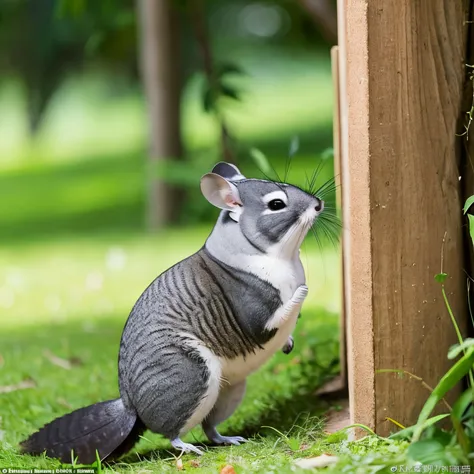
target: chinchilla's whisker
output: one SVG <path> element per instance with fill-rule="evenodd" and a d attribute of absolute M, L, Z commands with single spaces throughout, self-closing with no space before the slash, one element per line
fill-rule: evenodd
<path fill-rule="evenodd" d="M 341 222 L 341 221 L 337 215 L 330 213 L 324 213 L 324 212 L 319 216 L 319 220 L 330 221 L 335 223 L 336 224 L 340 224 Z"/>
<path fill-rule="evenodd" d="M 332 192 L 336 190 L 340 185 L 339 184 L 335 182 L 334 178 L 333 177 L 329 179 L 324 183 L 315 191 L 314 191 L 313 195 L 319 197 L 326 195 L 330 192 Z"/>
<path fill-rule="evenodd" d="M 260 173 L 269 181 L 273 181 L 272 180 L 267 174 L 263 172 L 263 170 L 259 168 Z"/>
<path fill-rule="evenodd" d="M 342 234 L 343 231 L 347 229 L 346 228 L 343 224 L 339 225 L 330 222 L 328 223 L 327 224 L 329 228 L 330 228 L 332 233 L 338 236 L 338 240 Z"/>
<path fill-rule="evenodd" d="M 322 231 L 326 237 L 326 239 L 330 242 L 332 242 L 331 235 L 324 221 L 322 221 L 319 223 Z"/>
<path fill-rule="evenodd" d="M 325 195 L 329 192 L 333 192 L 337 189 L 338 189 L 340 185 L 335 183 L 334 181 L 330 181 L 322 187 L 315 192 L 315 195 L 320 196 L 318 195 L 325 194 Z"/>
<path fill-rule="evenodd" d="M 337 218 L 338 217 L 328 214 L 324 215 L 321 215 L 319 219 L 317 220 L 319 221 L 327 223 L 327 224 L 339 229 L 342 228 L 342 224 L 341 220 Z"/>
<path fill-rule="evenodd" d="M 310 179 L 306 171 L 305 172 L 305 176 L 306 180 L 305 187 L 304 189 L 310 194 L 313 194 L 310 191 Z"/>
<path fill-rule="evenodd" d="M 316 167 L 314 171 L 311 180 L 310 191 L 314 196 L 314 188 L 316 184 L 317 179 L 319 176 L 321 172 L 323 167 L 323 163 L 321 162 L 320 161 L 317 167 Z"/>
<path fill-rule="evenodd" d="M 322 215 L 329 215 L 339 218 L 339 209 L 335 207 L 330 207 L 325 205 L 325 207 L 322 213 Z"/>
<path fill-rule="evenodd" d="M 314 196 L 314 189 L 316 181 L 319 175 L 322 170 L 323 163 L 320 161 L 316 167 L 313 171 L 313 172 L 310 179 L 305 171 L 305 173 L 307 182 L 305 191 Z"/>
<path fill-rule="evenodd" d="M 324 234 L 326 237 L 327 241 L 329 241 L 333 246 L 337 246 L 337 245 L 339 241 L 339 234 L 335 229 L 330 226 L 329 227 L 325 221 L 319 221 L 318 226 L 317 224 L 316 229 L 321 229 L 321 230 Z"/>
<path fill-rule="evenodd" d="M 313 235 L 319 248 L 321 253 L 322 253 L 323 249 L 321 241 L 318 233 L 314 227 L 311 227 L 311 232 Z"/>
<path fill-rule="evenodd" d="M 318 223 L 315 225 L 319 224 L 326 227 L 328 231 L 332 234 L 337 237 L 337 240 L 339 240 L 341 234 L 344 227 L 341 221 L 332 220 L 318 219 Z"/>

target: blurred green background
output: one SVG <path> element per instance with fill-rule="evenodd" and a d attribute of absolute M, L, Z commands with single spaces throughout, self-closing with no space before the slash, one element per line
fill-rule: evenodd
<path fill-rule="evenodd" d="M 318 179 L 322 183 L 333 175 L 332 149 L 332 88 L 329 49 L 335 42 L 333 1 L 324 2 L 330 14 L 318 18 L 311 1 L 165 1 L 173 11 L 176 28 L 160 41 L 179 41 L 175 56 L 168 58 L 165 74 L 172 68 L 178 76 L 178 126 L 173 132 L 166 108 L 159 109 L 159 121 L 150 123 L 150 86 L 144 87 L 139 58 L 147 62 L 140 39 L 150 33 L 140 21 L 135 2 L 122 0 L 0 0 L 0 387 L 14 387 L 9 393 L 0 393 L 0 433 L 5 432 L 3 450 L 14 449 L 20 438 L 50 418 L 81 405 L 116 396 L 116 357 L 121 330 L 129 311 L 142 291 L 160 272 L 202 247 L 217 214 L 199 193 L 199 177 L 228 153 L 247 176 L 262 177 L 248 150 L 261 149 L 278 173 L 283 175 L 291 139 L 297 135 L 300 145 L 290 169 L 289 182 L 301 185 L 320 163 L 324 165 Z M 340 293 L 338 249 L 323 239 L 320 245 L 310 236 L 301 251 L 310 290 L 294 353 L 277 361 L 288 366 L 305 358 L 330 367 L 337 355 L 337 334 Z M 156 126 L 172 131 L 181 156 L 158 156 L 150 140 Z M 271 371 L 251 388 L 257 400 L 274 390 Z M 149 189 L 164 186 L 166 200 L 150 204 Z M 149 219 L 156 206 L 172 209 L 165 218 Z M 305 389 L 311 394 L 324 377 L 314 376 Z M 34 388 L 18 391 L 15 387 L 24 380 L 33 380 Z M 65 361 L 80 360 L 67 369 L 55 363 L 55 357 Z M 222 145 L 222 126 L 228 136 L 228 151 Z M 206 54 L 210 54 L 212 72 L 206 71 Z M 200 28 L 206 31 L 206 41 L 199 40 Z M 285 384 L 285 370 L 277 383 Z M 161 87 L 157 74 L 153 87 Z"/>

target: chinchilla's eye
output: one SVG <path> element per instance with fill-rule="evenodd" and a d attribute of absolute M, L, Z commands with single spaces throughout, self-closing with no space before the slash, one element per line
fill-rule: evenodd
<path fill-rule="evenodd" d="M 286 205 L 283 200 L 279 199 L 274 199 L 268 202 L 268 208 L 273 211 L 281 210 L 282 209 L 286 207 Z"/>

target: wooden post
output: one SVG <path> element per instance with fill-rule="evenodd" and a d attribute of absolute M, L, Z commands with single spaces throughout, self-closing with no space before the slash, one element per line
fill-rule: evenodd
<path fill-rule="evenodd" d="M 352 421 L 368 425 L 384 436 L 396 428 L 385 419 L 390 417 L 406 426 L 415 423 L 420 410 L 429 393 L 420 382 L 408 376 L 401 378 L 392 373 L 378 373 L 384 369 L 400 369 L 414 374 L 433 387 L 451 365 L 446 356 L 449 346 L 456 342 L 455 333 L 442 297 L 440 284 L 433 279 L 441 270 L 441 251 L 445 234 L 443 271 L 449 275 L 445 285 L 449 300 L 460 325 L 464 329 L 467 318 L 461 220 L 461 193 L 456 145 L 456 124 L 460 114 L 467 29 L 465 22 L 468 2 L 444 0 L 339 0 L 338 8 L 341 103 L 341 131 L 344 234 L 344 257 L 349 387 Z"/>

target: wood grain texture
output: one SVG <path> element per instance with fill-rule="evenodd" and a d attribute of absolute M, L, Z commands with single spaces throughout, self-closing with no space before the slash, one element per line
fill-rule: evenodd
<path fill-rule="evenodd" d="M 346 248 L 350 255 L 346 259 L 346 294 L 350 293 L 348 315 L 348 337 L 351 395 L 353 421 L 367 423 L 384 436 L 394 428 L 386 420 L 387 415 L 405 425 L 413 424 L 428 394 L 420 382 L 386 373 L 374 375 L 379 369 L 403 369 L 420 377 L 433 386 L 450 366 L 445 354 L 456 337 L 442 298 L 440 285 L 433 278 L 441 270 L 441 249 L 445 233 L 444 270 L 449 276 L 445 286 L 453 309 L 464 328 L 467 321 L 461 210 L 462 206 L 456 126 L 460 114 L 466 45 L 466 20 L 468 2 L 445 0 L 340 0 L 340 39 L 342 30 L 345 98 L 344 111 L 347 116 L 346 137 L 343 141 L 344 212 L 350 243 Z"/>

